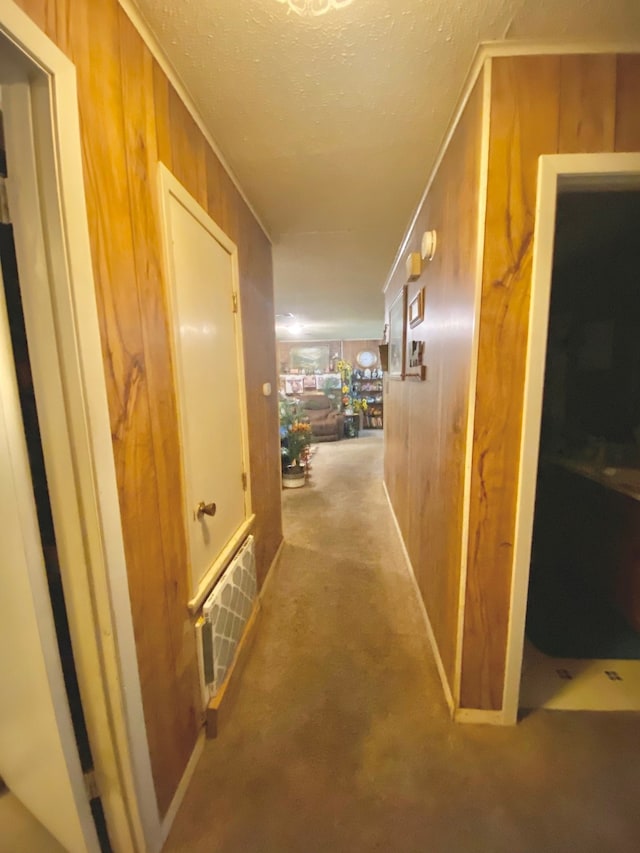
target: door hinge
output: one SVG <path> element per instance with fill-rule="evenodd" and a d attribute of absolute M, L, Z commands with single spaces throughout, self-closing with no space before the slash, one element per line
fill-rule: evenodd
<path fill-rule="evenodd" d="M 242 482 L 243 490 L 247 492 L 248 486 L 248 476 L 246 472 L 243 472 L 241 476 L 242 478 Z"/>
<path fill-rule="evenodd" d="M 87 796 L 90 802 L 100 797 L 94 768 L 83 774 L 84 783 Z"/>
<path fill-rule="evenodd" d="M 238 297 L 237 293 L 234 292 L 232 295 L 232 309 L 233 313 L 238 313 Z"/>
<path fill-rule="evenodd" d="M 7 186 L 7 178 L 3 176 L 0 176 L 0 224 L 11 224 Z"/>

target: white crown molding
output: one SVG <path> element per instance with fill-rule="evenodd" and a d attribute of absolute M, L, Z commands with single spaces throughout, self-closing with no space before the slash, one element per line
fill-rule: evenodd
<path fill-rule="evenodd" d="M 193 99 L 188 90 L 164 52 L 158 40 L 132 0 L 118 0 L 119 4 L 141 37 L 154 58 L 157 62 L 178 94 L 211 148 L 217 157 L 268 240 L 273 243 L 272 237 L 251 202 L 246 195 L 237 177 L 229 165 L 210 133 Z"/>

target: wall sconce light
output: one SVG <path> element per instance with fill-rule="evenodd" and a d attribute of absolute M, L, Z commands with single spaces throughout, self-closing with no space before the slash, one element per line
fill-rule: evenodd
<path fill-rule="evenodd" d="M 437 241 L 437 235 L 435 230 L 425 231 L 422 237 L 421 246 L 421 258 L 428 261 L 432 260 L 435 254 Z"/>

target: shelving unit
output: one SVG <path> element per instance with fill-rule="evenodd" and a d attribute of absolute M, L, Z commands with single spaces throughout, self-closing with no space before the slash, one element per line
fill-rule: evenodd
<path fill-rule="evenodd" d="M 383 429 L 383 378 L 358 378 L 352 377 L 351 381 L 352 399 L 366 400 L 368 408 L 363 414 L 363 429 Z"/>

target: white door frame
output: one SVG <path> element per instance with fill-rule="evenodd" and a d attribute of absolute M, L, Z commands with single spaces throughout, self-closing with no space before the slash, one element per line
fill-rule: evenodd
<path fill-rule="evenodd" d="M 514 548 L 514 558 L 502 714 L 504 723 L 513 724 L 517 721 L 523 653 L 538 462 L 550 296 L 552 279 L 557 196 L 560 189 L 640 189 L 640 153 L 603 153 L 599 154 L 569 154 L 540 156 L 539 162 L 530 305 L 523 410 L 523 424 L 521 441 Z"/>
<path fill-rule="evenodd" d="M 151 770 L 135 648 L 95 294 L 84 192 L 75 67 L 12 0 L 4 0 L 0 7 L 0 82 L 3 86 L 7 152 L 10 170 L 9 195 L 37 406 L 47 415 L 41 418 L 41 435 L 75 661 L 100 794 L 112 843 L 116 851 L 158 851 L 166 834 L 159 817 Z"/>
<path fill-rule="evenodd" d="M 42 545 L 11 339 L 11 331 L 3 284 L 4 276 L 0 268 L 0 438 L 1 452 L 0 495 L 1 555 L 3 562 L 0 585 L 0 633 L 2 637 L 0 660 L 2 691 L 0 695 L 0 771 L 10 791 L 66 850 L 100 853 L 100 843 L 84 783 L 82 766 L 64 676 Z"/>

